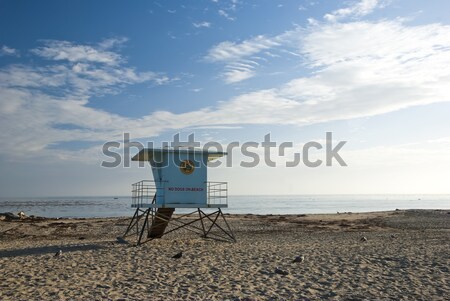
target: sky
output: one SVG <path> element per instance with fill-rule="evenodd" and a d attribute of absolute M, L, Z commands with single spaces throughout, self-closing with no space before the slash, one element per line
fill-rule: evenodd
<path fill-rule="evenodd" d="M 0 197 L 129 195 L 132 182 L 151 178 L 150 167 L 138 168 L 137 163 L 121 164 L 114 168 L 102 168 L 102 162 L 112 160 L 102 152 L 104 143 L 115 141 L 120 143 L 119 153 L 126 145 L 123 141 L 124 133 L 129 133 L 131 141 L 160 146 L 178 133 L 183 141 L 192 133 L 201 144 L 214 141 L 226 148 L 231 142 L 262 142 L 268 133 L 275 143 L 292 142 L 292 147 L 282 156 L 277 148 L 269 149 L 276 168 L 264 164 L 263 147 L 253 147 L 252 151 L 261 156 L 261 163 L 251 168 L 239 166 L 241 162 L 252 161 L 236 149 L 229 152 L 231 165 L 209 169 L 209 179 L 213 181 L 229 181 L 229 194 L 446 194 L 450 193 L 450 51 L 450 1 L 369 0 L 327 1 L 255 1 L 233 0 L 186 1 L 0 1 Z M 301 163 L 294 167 L 285 167 L 294 157 L 310 141 L 323 145 L 322 149 L 311 150 L 310 160 L 322 159 L 323 165 L 313 168 Z M 326 166 L 326 132 L 332 132 L 332 147 L 345 140 L 339 154 L 347 165 L 342 166 L 334 159 L 331 166 Z"/>

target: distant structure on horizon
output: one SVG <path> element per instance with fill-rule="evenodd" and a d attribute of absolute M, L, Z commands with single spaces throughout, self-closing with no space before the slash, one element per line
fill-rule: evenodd
<path fill-rule="evenodd" d="M 184 228 L 199 234 L 203 237 L 208 237 L 223 240 L 236 240 L 234 235 L 222 212 L 221 208 L 228 208 L 228 182 L 209 182 L 207 177 L 208 163 L 226 155 L 226 152 L 210 151 L 189 147 L 156 149 L 158 148 L 142 149 L 131 161 L 149 162 L 152 170 L 153 180 L 143 180 L 132 185 L 132 207 L 137 209 L 123 237 L 130 234 L 133 229 L 138 236 L 137 245 L 161 237 L 166 234 Z M 191 208 L 196 210 L 178 217 L 172 216 L 176 208 Z M 205 213 L 206 209 L 217 209 L 211 213 Z M 197 218 L 191 219 L 195 213 Z M 218 222 L 222 220 L 223 226 Z"/>

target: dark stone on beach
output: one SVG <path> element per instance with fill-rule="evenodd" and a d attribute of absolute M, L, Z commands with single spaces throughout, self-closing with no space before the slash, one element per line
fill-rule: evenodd
<path fill-rule="evenodd" d="M 0 216 L 4 216 L 6 221 L 15 220 L 20 220 L 20 217 L 11 212 L 6 212 L 4 213 L 0 213 Z"/>
<path fill-rule="evenodd" d="M 275 272 L 277 274 L 287 276 L 285 275 L 289 275 L 289 272 L 285 270 L 279 269 L 281 268 L 276 267 Z"/>
<path fill-rule="evenodd" d="M 172 257 L 172 258 L 177 259 L 181 258 L 183 254 L 182 250 L 181 252 L 178 253 L 173 256 Z"/>
<path fill-rule="evenodd" d="M 305 256 L 303 255 L 299 255 L 301 256 L 296 256 L 294 260 L 293 259 L 293 263 L 300 263 L 304 261 L 305 260 Z"/>
<path fill-rule="evenodd" d="M 330 292 L 329 292 L 326 294 L 322 295 L 323 300 L 324 299 L 328 299 L 332 297 L 336 297 L 337 295 L 338 294 L 332 291 Z M 358 299 L 346 299 L 349 300 L 360 300 Z"/>

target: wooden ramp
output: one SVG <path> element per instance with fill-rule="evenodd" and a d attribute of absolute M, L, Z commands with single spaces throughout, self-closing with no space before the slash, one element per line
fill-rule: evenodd
<path fill-rule="evenodd" d="M 150 231 L 148 234 L 148 238 L 160 238 L 162 237 L 169 222 L 173 213 L 176 210 L 173 208 L 158 208 L 154 219 L 151 226 Z"/>

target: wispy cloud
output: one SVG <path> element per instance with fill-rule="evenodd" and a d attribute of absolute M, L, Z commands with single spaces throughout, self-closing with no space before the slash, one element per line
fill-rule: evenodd
<path fill-rule="evenodd" d="M 66 60 L 72 62 L 87 62 L 102 63 L 110 65 L 117 65 L 124 59 L 119 54 L 111 51 L 107 51 L 98 46 L 78 45 L 67 41 L 45 40 L 43 46 L 32 50 L 32 53 L 47 59 L 56 60 Z"/>
<path fill-rule="evenodd" d="M 231 16 L 230 15 L 230 14 L 225 11 L 226 10 L 221 9 L 219 11 L 218 9 L 218 14 L 223 17 L 230 21 L 235 21 L 235 18 Z"/>
<path fill-rule="evenodd" d="M 341 19 L 349 17 L 361 17 L 369 14 L 373 12 L 376 8 L 384 6 L 386 4 L 382 1 L 378 0 L 360 0 L 347 7 L 339 9 L 328 14 L 325 14 L 324 17 L 327 21 L 335 22 Z"/>
<path fill-rule="evenodd" d="M 19 54 L 18 50 L 7 46 L 5 45 L 3 45 L 0 49 L 0 56 L 18 56 Z"/>
<path fill-rule="evenodd" d="M 258 64 L 251 56 L 261 52 L 262 51 L 280 45 L 274 40 L 261 35 L 256 37 L 239 43 L 230 42 L 228 41 L 222 42 L 210 49 L 205 59 L 211 62 L 219 62 L 226 63 L 225 70 L 222 75 L 226 83 L 235 83 L 253 77 L 255 74 L 254 69 Z"/>
<path fill-rule="evenodd" d="M 260 52 L 262 50 L 268 49 L 273 47 L 279 44 L 274 40 L 265 36 L 260 35 L 242 42 L 238 43 L 228 41 L 222 42 L 216 45 L 209 50 L 206 59 L 213 61 L 233 61 L 241 59 Z"/>
<path fill-rule="evenodd" d="M 258 64 L 257 62 L 249 60 L 242 60 L 233 62 L 225 66 L 225 70 L 222 74 L 223 79 L 224 77 L 225 82 L 230 84 L 239 82 L 245 80 L 254 76 L 255 74 L 254 69 Z"/>
<path fill-rule="evenodd" d="M 246 118 L 257 123 L 307 124 L 326 121 L 376 115 L 416 105 L 442 101 L 450 101 L 450 89 L 446 83 L 450 71 L 439 67 L 450 64 L 450 27 L 437 24 L 418 26 L 407 26 L 397 21 L 381 21 L 376 23 L 366 22 L 355 22 L 343 24 L 325 24 L 313 28 L 306 34 L 301 31 L 294 31 L 288 35 L 293 39 L 301 41 L 298 51 L 310 66 L 316 68 L 315 72 L 309 76 L 297 78 L 277 88 L 258 91 L 237 97 L 221 107 L 223 111 L 234 109 L 244 115 L 232 114 L 237 118 Z"/>
<path fill-rule="evenodd" d="M 260 53 L 272 58 L 279 57 L 268 50 L 275 48 L 280 48 L 280 51 L 298 56 L 298 48 L 303 42 L 303 38 L 314 30 L 297 27 L 292 30 L 290 30 L 275 36 L 269 36 L 261 35 L 239 42 L 225 41 L 213 46 L 208 52 L 205 58 L 211 62 L 220 62 L 225 63 L 225 70 L 221 75 L 225 82 L 229 84 L 246 80 L 256 75 L 255 66 L 248 66 L 244 69 L 240 68 L 232 68 L 244 59 L 252 60 L 252 56 L 256 55 Z M 346 17 L 361 17 L 370 13 L 377 8 L 385 6 L 387 2 L 378 0 L 362 0 L 358 2 L 354 2 L 351 6 L 337 10 L 324 16 L 325 20 L 335 22 Z M 316 20 L 310 19 L 310 27 L 324 28 L 324 24 L 322 24 Z"/>
<path fill-rule="evenodd" d="M 124 37 L 113 37 L 115 38 L 111 38 L 105 39 L 98 44 L 101 49 L 109 49 L 114 48 L 118 46 L 120 46 L 124 44 L 128 41 L 128 38 Z"/>
<path fill-rule="evenodd" d="M 204 22 L 199 22 L 197 23 L 195 22 L 191 24 L 196 28 L 209 28 L 211 27 L 211 23 L 210 22 L 202 21 Z"/>

